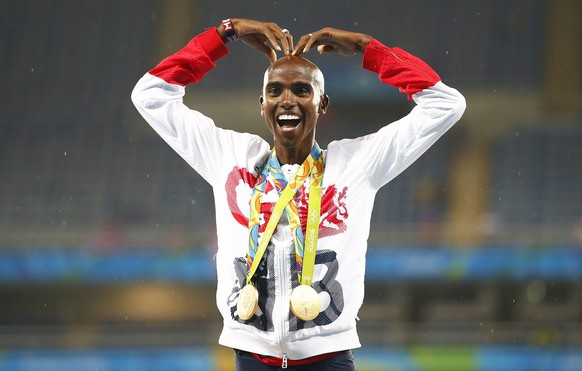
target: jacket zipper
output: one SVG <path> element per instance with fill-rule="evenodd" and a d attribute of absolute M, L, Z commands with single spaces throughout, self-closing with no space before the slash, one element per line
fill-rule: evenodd
<path fill-rule="evenodd" d="M 288 365 L 287 350 L 285 341 L 287 332 L 285 326 L 286 320 L 286 316 L 288 316 L 288 306 L 285 308 L 285 300 L 288 296 L 287 278 L 289 277 L 290 273 L 287 268 L 286 260 L 287 250 L 286 248 L 281 248 L 277 250 L 278 257 L 277 261 L 279 266 L 277 270 L 279 274 L 278 277 L 281 290 L 281 296 L 279 301 L 280 307 L 281 305 L 279 312 L 278 310 L 280 331 L 279 334 L 279 338 L 282 354 L 282 368 L 286 369 Z"/>

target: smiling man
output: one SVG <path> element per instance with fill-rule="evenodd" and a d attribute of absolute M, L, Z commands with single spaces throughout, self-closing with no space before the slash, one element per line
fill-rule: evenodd
<path fill-rule="evenodd" d="M 398 48 L 391 48 L 364 34 L 328 28 L 304 35 L 294 48 L 291 35 L 275 24 L 243 19 L 227 19 L 218 27 L 209 29 L 192 39 L 186 47 L 164 60 L 139 80 L 131 96 L 138 110 L 159 135 L 213 187 L 216 215 L 218 246 L 216 258 L 217 280 L 217 306 L 225 321 L 219 343 L 235 350 L 235 370 L 356 370 L 351 350 L 360 346 L 356 328 L 356 318 L 364 297 L 365 258 L 374 198 L 379 189 L 407 168 L 461 118 L 465 108 L 465 100 L 459 92 L 445 85 L 426 63 Z M 362 68 L 377 74 L 382 82 L 397 88 L 417 104 L 407 116 L 358 138 L 333 141 L 322 150 L 315 139 L 318 117 L 326 112 L 330 101 L 324 91 L 323 75 L 316 65 L 300 56 L 314 47 L 321 52 L 348 55 L 363 53 Z M 217 60 L 230 54 L 226 44 L 239 39 L 265 54 L 272 64 L 266 71 L 260 100 L 261 112 L 272 134 L 273 146 L 258 136 L 221 128 L 203 114 L 184 106 L 185 86 L 199 81 L 214 68 Z M 281 59 L 277 59 L 277 51 L 282 51 Z"/>
<path fill-rule="evenodd" d="M 260 98 L 261 112 L 273 136 L 279 162 L 289 164 L 301 164 L 308 155 L 315 140 L 316 124 L 320 114 L 325 114 L 330 99 L 324 93 L 324 80 L 323 75 L 317 66 L 302 57 L 287 55 L 272 64 L 265 73 L 263 94 Z"/>

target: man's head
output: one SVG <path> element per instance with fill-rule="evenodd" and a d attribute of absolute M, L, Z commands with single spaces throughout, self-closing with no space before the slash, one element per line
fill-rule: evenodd
<path fill-rule="evenodd" d="M 285 56 L 272 64 L 264 74 L 263 94 L 260 98 L 261 112 L 273 136 L 278 154 L 284 149 L 298 154 L 309 153 L 314 141 L 316 125 L 319 115 L 325 113 L 329 104 L 329 99 L 324 92 L 324 78 L 318 67 L 311 62 L 299 56 Z"/>

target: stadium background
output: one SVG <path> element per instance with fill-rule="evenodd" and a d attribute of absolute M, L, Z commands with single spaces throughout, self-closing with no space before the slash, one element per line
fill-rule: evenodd
<path fill-rule="evenodd" d="M 582 148 L 581 106 L 582 2 L 573 0 L 411 1 L 250 1 L 246 2 L 131 0 L 124 1 L 4 0 L 0 4 L 0 370 L 229 370 L 232 366 L 232 352 L 216 345 L 221 324 L 214 302 L 214 215 L 211 188 L 159 139 L 133 108 L 128 95 L 139 77 L 202 30 L 230 16 L 274 21 L 297 36 L 328 25 L 368 33 L 390 46 L 399 46 L 427 60 L 448 84 L 458 88 L 467 98 L 468 108 L 460 123 L 407 171 L 381 191 L 376 202 L 368 259 L 366 298 L 358 323 L 364 347 L 355 352 L 360 370 L 578 370 L 582 368 Z M 364 135 L 409 112 L 411 104 L 395 90 L 382 86 L 374 75 L 360 70 L 360 59 L 308 54 L 323 70 L 332 105 L 317 130 L 322 146 L 334 138 Z M 233 44 L 231 54 L 198 86 L 189 87 L 186 101 L 226 127 L 267 135 L 257 101 L 267 59 L 242 44 Z"/>

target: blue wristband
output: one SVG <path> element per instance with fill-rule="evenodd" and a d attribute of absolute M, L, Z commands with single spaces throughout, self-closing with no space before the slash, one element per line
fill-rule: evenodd
<path fill-rule="evenodd" d="M 234 42 L 238 40 L 239 38 L 236 34 L 236 33 L 233 26 L 231 18 L 229 18 L 222 21 L 222 24 L 224 28 L 227 41 L 228 42 Z"/>

